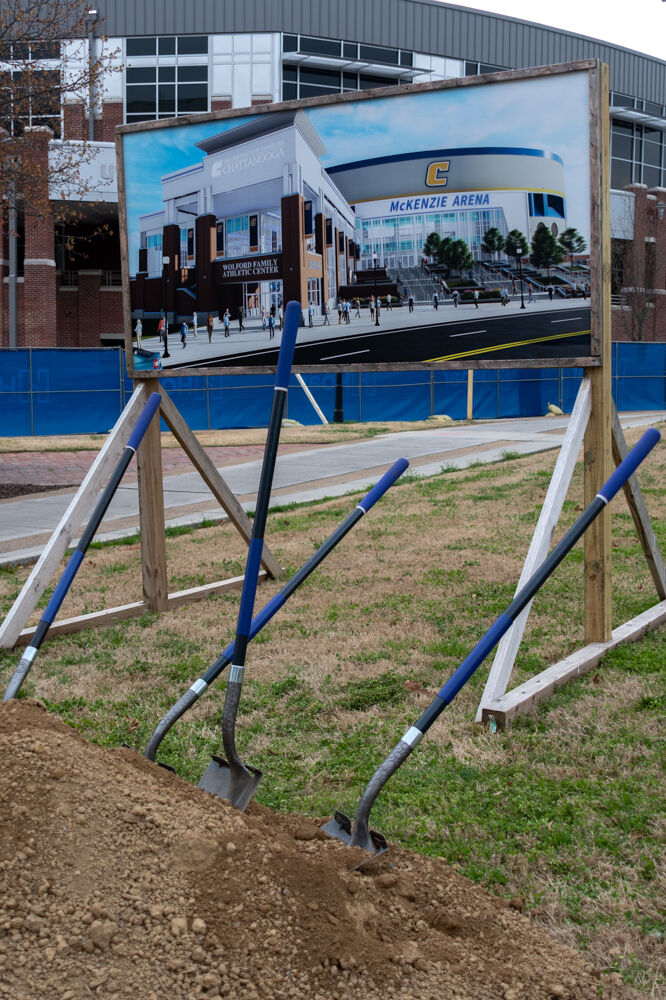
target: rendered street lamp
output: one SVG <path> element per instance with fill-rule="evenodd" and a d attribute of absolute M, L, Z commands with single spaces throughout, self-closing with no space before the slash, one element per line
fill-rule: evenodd
<path fill-rule="evenodd" d="M 521 304 L 520 308 L 525 309 L 522 275 L 522 248 L 518 247 L 516 249 L 516 255 L 518 259 L 519 273 L 520 290 L 521 298 Z"/>

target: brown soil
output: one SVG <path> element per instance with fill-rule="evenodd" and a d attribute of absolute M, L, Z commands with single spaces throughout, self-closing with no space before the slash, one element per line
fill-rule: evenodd
<path fill-rule="evenodd" d="M 6 483 L 0 483 L 0 499 L 5 499 L 20 496 L 63 489 L 71 487 L 71 484 L 50 485 L 40 484 Z"/>
<path fill-rule="evenodd" d="M 439 861 L 396 849 L 354 874 L 348 869 L 368 856 L 324 836 L 313 823 L 276 814 L 254 803 L 244 815 L 129 750 L 108 750 L 90 744 L 34 701 L 4 703 L 0 708 L 0 801 L 0 996 L 9 1000 L 127 1000 L 218 1000 L 222 997 L 367 1000 L 396 997 L 402 1000 L 539 1000 L 549 998 L 591 999 L 599 996 L 599 974 L 576 953 L 565 947 L 521 914 L 522 900 L 507 905 Z"/>

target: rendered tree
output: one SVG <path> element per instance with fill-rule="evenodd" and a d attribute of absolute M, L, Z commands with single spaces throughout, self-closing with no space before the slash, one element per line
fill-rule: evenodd
<path fill-rule="evenodd" d="M 450 249 L 453 244 L 453 240 L 449 237 L 445 237 L 440 240 L 437 252 L 437 259 L 440 265 L 447 267 L 450 267 L 449 261 L 450 253 Z"/>
<path fill-rule="evenodd" d="M 549 229 L 544 226 L 537 229 L 532 239 L 530 255 L 533 266 L 540 268 L 546 268 L 549 276 L 550 274 L 550 268 L 555 265 L 561 263 L 563 256 L 563 250 Z"/>
<path fill-rule="evenodd" d="M 443 250 L 441 262 L 447 266 L 450 270 L 461 272 L 463 269 L 473 267 L 474 261 L 467 244 L 464 240 L 460 240 L 452 241 L 449 237 L 447 240 L 443 240 L 441 246 Z"/>
<path fill-rule="evenodd" d="M 481 249 L 485 254 L 490 254 L 494 263 L 497 254 L 505 249 L 505 240 L 498 228 L 492 227 L 485 232 L 481 244 Z"/>
<path fill-rule="evenodd" d="M 437 255 L 441 242 L 441 238 L 437 232 L 431 232 L 426 239 L 423 249 L 424 256 L 437 259 Z"/>
<path fill-rule="evenodd" d="M 569 226 L 558 238 L 558 242 L 565 254 L 569 256 L 572 270 L 574 266 L 574 256 L 580 254 L 584 253 L 587 248 L 586 242 L 577 229 Z"/>
<path fill-rule="evenodd" d="M 505 243 L 505 253 L 510 257 L 514 259 L 518 256 L 517 251 L 520 250 L 522 254 L 522 258 L 525 259 L 529 252 L 529 246 L 526 238 L 522 232 L 516 229 L 512 229 L 508 234 Z"/>

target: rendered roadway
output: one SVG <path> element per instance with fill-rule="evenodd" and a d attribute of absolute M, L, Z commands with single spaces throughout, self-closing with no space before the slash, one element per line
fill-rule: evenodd
<path fill-rule="evenodd" d="M 519 298 L 503 308 L 497 305 L 475 308 L 466 304 L 455 310 L 449 303 L 435 311 L 431 305 L 419 305 L 412 315 L 404 308 L 381 311 L 380 326 L 371 323 L 366 310 L 360 319 L 353 317 L 350 324 L 339 325 L 335 313 L 330 325 L 323 326 L 319 316 L 313 328 L 305 327 L 299 331 L 293 370 L 311 366 L 342 369 L 352 365 L 423 364 L 478 358 L 512 360 L 527 359 L 554 360 L 590 356 L 590 302 L 579 299 L 559 303 L 546 300 L 531 304 L 522 311 Z M 242 333 L 233 322 L 231 337 L 220 340 L 217 330 L 210 345 L 201 329 L 196 341 L 188 338 L 185 357 L 175 345 L 164 367 L 239 366 L 255 367 L 276 365 L 280 331 L 271 342 L 258 323 L 251 320 Z"/>

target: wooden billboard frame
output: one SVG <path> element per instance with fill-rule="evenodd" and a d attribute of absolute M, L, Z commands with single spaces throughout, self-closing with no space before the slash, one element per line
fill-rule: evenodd
<path fill-rule="evenodd" d="M 590 258 L 591 294 L 591 342 L 594 356 L 557 360 L 558 367 L 584 367 L 583 387 L 572 419 L 571 440 L 562 459 L 568 470 L 554 489 L 562 501 L 573 467 L 572 456 L 583 438 L 585 506 L 594 498 L 612 470 L 613 450 L 618 461 L 622 456 L 623 437 L 613 422 L 611 383 L 610 264 L 610 137 L 608 104 L 609 82 L 608 66 L 593 60 L 534 70 L 505 72 L 399 89 L 426 91 L 545 76 L 584 70 L 588 72 L 590 121 L 590 225 L 593 243 Z M 666 601 L 613 632 L 611 618 L 610 514 L 607 506 L 584 536 L 584 596 L 585 648 L 531 681 L 507 695 L 495 692 L 493 704 L 480 707 L 484 722 L 492 717 L 507 725 L 513 716 L 527 711 L 569 677 L 581 673 L 584 665 L 598 662 L 600 651 L 639 635 L 666 620 Z M 138 453 L 138 480 L 144 601 L 54 623 L 52 633 L 70 632 L 142 613 L 146 609 L 160 611 L 228 589 L 242 586 L 242 576 L 173 594 L 168 594 L 159 423 L 156 419 L 145 436 Z M 164 379 L 247 373 L 248 368 L 201 368 L 156 372 L 133 372 L 135 389 L 130 409 L 134 412 L 153 390 L 162 393 L 161 415 L 235 525 L 247 541 L 251 534 L 248 518 L 162 386 Z M 666 596 L 666 572 L 635 480 L 625 488 L 635 522 L 660 598 Z M 372 370 L 530 368 L 553 367 L 553 360 L 505 360 L 466 359 L 453 362 L 425 364 L 345 365 L 345 371 Z M 142 128 L 163 128 L 163 122 L 117 128 L 126 355 L 132 356 L 132 342 L 127 233 L 123 166 L 119 148 L 123 134 Z M 262 107 L 259 113 L 395 95 L 396 87 Z M 43 557 L 36 569 L 42 591 L 46 584 L 47 565 L 53 570 L 74 529 L 70 518 L 47 558 Z M 106 444 L 96 474 L 89 473 L 83 488 L 87 501 L 111 460 Z M 271 552 L 264 546 L 262 579 L 279 576 L 280 567 Z M 24 629 L 19 635 L 5 636 L 5 645 L 28 642 L 35 629 Z M 248 108 L 219 114 L 196 116 L 197 121 L 248 115 Z M 302 366 L 301 371 L 337 371 L 336 367 Z M 554 521 L 538 543 L 547 547 Z M 37 600 L 30 576 L 27 600 Z M 16 632 L 17 622 L 27 607 L 25 601 L 20 614 L 14 618 L 11 628 Z M 252 372 L 274 372 L 274 367 L 252 367 Z M 171 124 L 187 124 L 194 117 L 184 117 Z M 119 430 L 109 443 L 118 448 Z M 77 493 L 76 513 L 83 509 Z M 505 698 L 505 710 L 498 704 Z"/>

